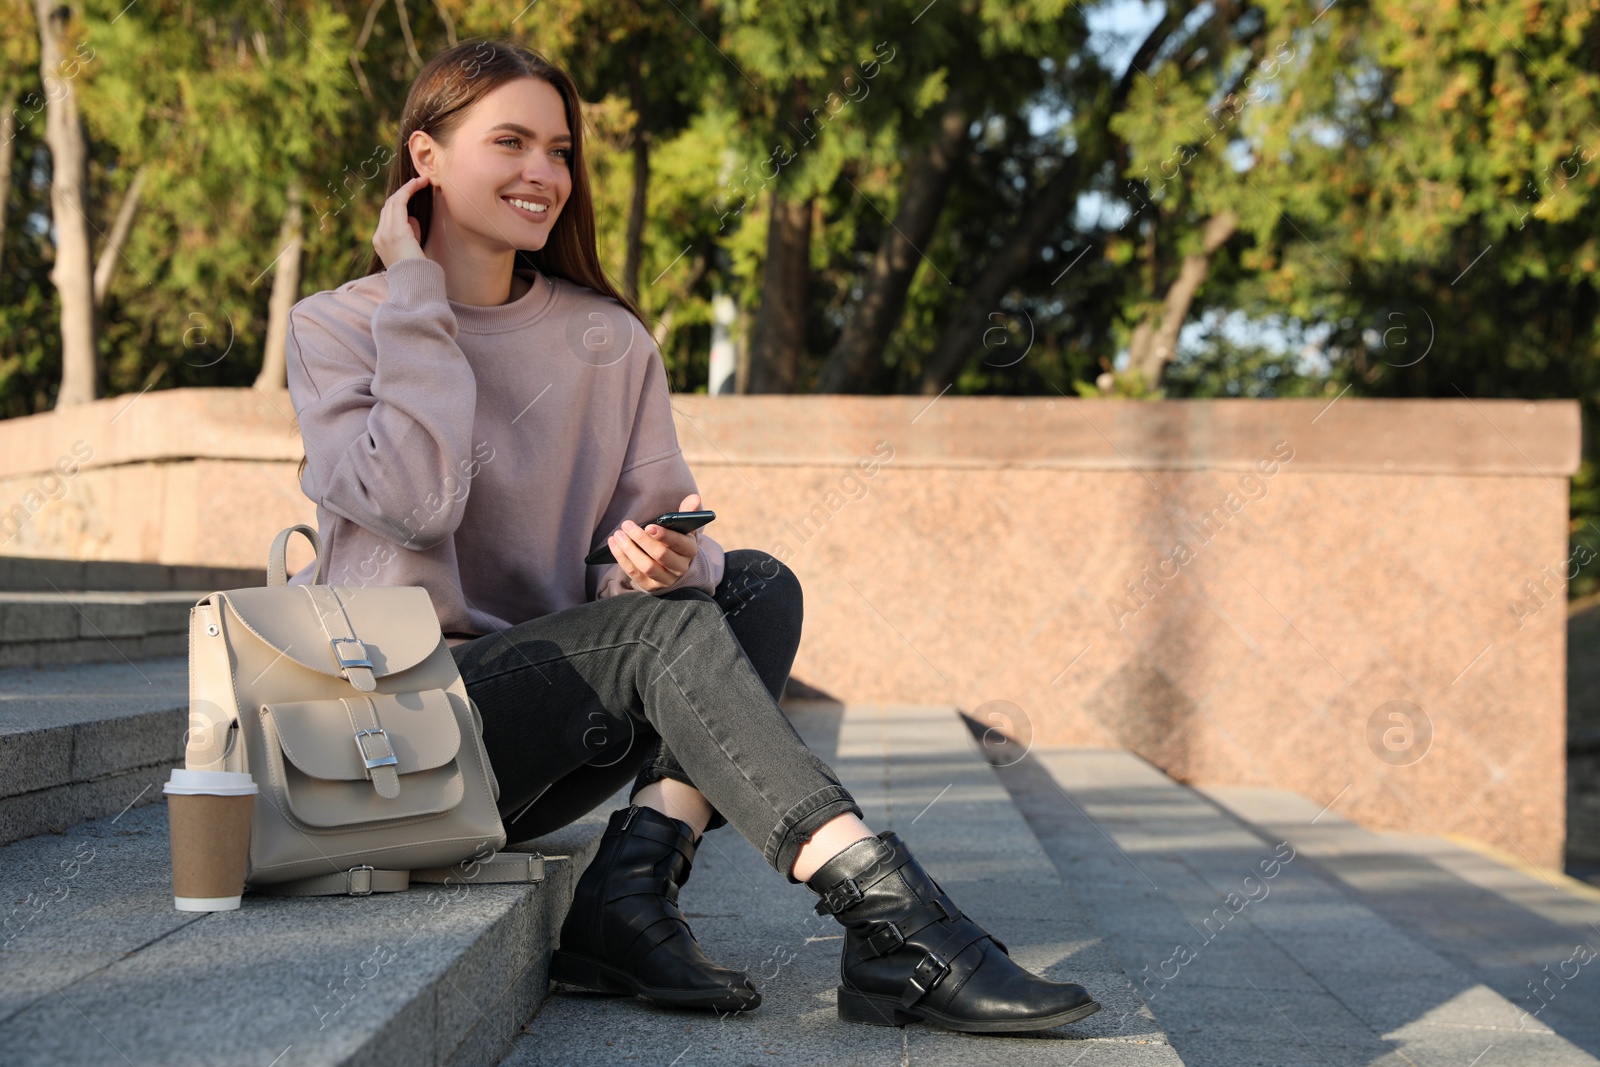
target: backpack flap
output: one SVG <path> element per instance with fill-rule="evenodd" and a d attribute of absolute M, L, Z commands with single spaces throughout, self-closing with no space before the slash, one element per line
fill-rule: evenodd
<path fill-rule="evenodd" d="M 372 692 L 378 679 L 414 668 L 444 644 L 431 598 L 421 586 L 334 587 L 301 585 L 290 587 L 265 587 L 237 589 L 218 594 L 234 622 L 255 637 L 276 657 L 283 657 L 304 668 L 341 680 L 359 691 Z M 297 597 L 304 597 L 304 606 L 292 607 Z"/>

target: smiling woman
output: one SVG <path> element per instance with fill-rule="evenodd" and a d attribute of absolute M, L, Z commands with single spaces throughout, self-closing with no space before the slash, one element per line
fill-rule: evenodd
<path fill-rule="evenodd" d="M 489 307 L 521 298 L 531 285 L 529 272 L 567 279 L 615 300 L 638 318 L 641 312 L 609 282 L 597 256 L 594 210 L 585 158 L 581 96 L 570 76 L 538 53 L 502 42 L 469 40 L 435 55 L 418 74 L 408 93 L 386 199 L 420 177 L 429 181 L 409 198 L 408 214 L 418 222 L 423 253 L 444 266 L 450 300 Z M 365 274 L 382 272 L 388 265 L 375 250 Z"/>
<path fill-rule="evenodd" d="M 722 1012 L 751 1010 L 762 998 L 748 974 L 708 959 L 676 903 L 702 833 L 731 825 L 789 882 L 804 882 L 843 927 L 839 1017 L 884 1026 L 925 1019 L 962 1031 L 1028 1031 L 1076 1021 L 1100 1007 L 1082 986 L 1037 977 L 1009 959 L 1005 946 L 964 915 L 890 830 L 875 836 L 835 772 L 806 747 L 778 704 L 799 646 L 803 604 L 798 578 L 774 556 L 652 523 L 648 516 L 705 507 L 677 441 L 665 365 L 639 314 L 607 281 L 597 258 L 578 93 L 569 77 L 534 53 L 508 42 L 470 42 L 425 64 L 410 92 L 368 275 L 302 300 L 291 310 L 286 348 L 289 390 L 309 457 L 300 486 L 315 503 L 324 554 L 288 581 L 298 585 L 360 565 L 363 583 L 424 586 L 478 717 L 508 841 L 525 841 L 571 823 L 632 782 L 629 805 L 612 813 L 598 851 L 576 884 L 548 974 L 564 984 Z M 612 561 L 588 565 L 585 559 L 609 532 Z"/>

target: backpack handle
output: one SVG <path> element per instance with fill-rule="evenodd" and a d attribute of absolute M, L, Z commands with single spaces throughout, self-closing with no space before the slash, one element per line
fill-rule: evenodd
<path fill-rule="evenodd" d="M 321 540 L 316 529 L 305 524 L 296 524 L 281 531 L 277 534 L 269 550 L 268 567 L 268 586 L 283 586 L 287 582 L 286 559 L 287 544 L 291 535 L 297 531 L 305 535 L 312 545 L 316 559 L 316 569 L 312 579 L 312 584 L 322 584 L 323 580 L 324 563 Z"/>

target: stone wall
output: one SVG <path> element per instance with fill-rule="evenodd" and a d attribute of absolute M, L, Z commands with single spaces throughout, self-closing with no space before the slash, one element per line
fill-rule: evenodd
<path fill-rule="evenodd" d="M 1560 866 L 1565 822 L 1566 481 L 1579 462 L 1579 409 L 1574 401 L 1419 400 L 1134 401 L 1027 398 L 676 396 L 678 438 L 717 521 L 708 531 L 725 547 L 762 547 L 788 562 L 805 585 L 807 626 L 793 678 L 843 701 L 953 704 L 1022 742 L 1127 747 L 1185 782 L 1289 787 L 1371 827 L 1468 835 L 1545 866 Z M 273 532 L 315 515 L 292 476 L 301 452 L 287 393 L 192 388 L 143 394 L 0 424 L 0 553 L 260 567 Z M 291 569 L 310 558 L 296 540 Z"/>

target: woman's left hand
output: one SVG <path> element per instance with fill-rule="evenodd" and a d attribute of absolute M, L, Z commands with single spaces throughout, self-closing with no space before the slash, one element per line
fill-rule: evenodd
<path fill-rule="evenodd" d="M 613 555 L 636 589 L 648 592 L 667 588 L 687 573 L 697 553 L 698 543 L 695 535 L 676 532 L 652 523 L 645 528 L 625 518 L 620 532 L 612 535 L 609 544 Z M 703 506 L 699 493 L 692 493 L 685 497 L 678 510 L 683 511 L 701 510 Z"/>

